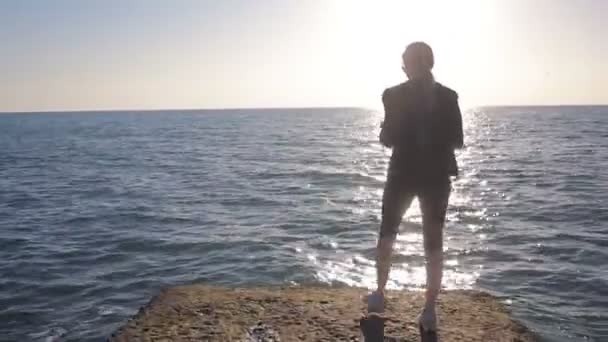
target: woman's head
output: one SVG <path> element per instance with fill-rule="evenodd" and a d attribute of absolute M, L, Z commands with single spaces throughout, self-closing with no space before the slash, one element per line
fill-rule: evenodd
<path fill-rule="evenodd" d="M 402 55 L 403 65 L 403 69 L 409 79 L 415 80 L 420 79 L 432 79 L 433 76 L 431 71 L 434 65 L 434 57 L 433 52 L 430 46 L 423 42 L 415 42 L 408 45 Z"/>

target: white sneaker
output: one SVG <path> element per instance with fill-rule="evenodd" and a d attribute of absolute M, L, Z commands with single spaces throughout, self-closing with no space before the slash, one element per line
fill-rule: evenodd
<path fill-rule="evenodd" d="M 433 331 L 433 332 L 437 331 L 437 327 L 438 325 L 436 312 L 435 307 L 429 308 L 425 307 L 422 312 L 418 318 L 418 320 L 421 330 L 428 331 Z"/>
<path fill-rule="evenodd" d="M 367 296 L 367 309 L 368 313 L 375 313 L 379 314 L 384 313 L 384 294 L 379 292 L 373 292 Z"/>

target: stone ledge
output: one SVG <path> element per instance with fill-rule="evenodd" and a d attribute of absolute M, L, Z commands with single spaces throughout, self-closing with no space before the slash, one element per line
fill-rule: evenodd
<path fill-rule="evenodd" d="M 341 287 L 337 288 L 309 287 L 227 288 L 202 285 L 192 285 L 164 289 L 108 340 L 112 342 L 139 341 L 347 341 L 360 341 L 359 322 L 366 308 L 362 298 L 366 293 L 365 289 Z M 538 340 L 525 327 L 513 320 L 504 305 L 491 295 L 474 291 L 450 291 L 441 294 L 438 311 L 440 321 L 439 340 L 445 342 L 456 341 L 529 342 Z M 399 341 L 420 341 L 416 319 L 424 300 L 422 292 L 392 291 L 387 294 L 385 334 L 397 337 Z"/>

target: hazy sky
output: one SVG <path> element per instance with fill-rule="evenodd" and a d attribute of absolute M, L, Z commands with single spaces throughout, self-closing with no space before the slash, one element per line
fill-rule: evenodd
<path fill-rule="evenodd" d="M 608 103 L 608 0 L 509 0 L 418 1 L 296 0 L 48 0 L 0 0 L 0 111 L 249 107 L 305 106 L 380 106 L 379 97 L 383 89 L 404 79 L 400 69 L 400 55 L 407 43 L 416 40 L 426 40 L 436 51 L 436 79 L 458 90 L 465 106 L 492 104 L 591 104 Z"/>

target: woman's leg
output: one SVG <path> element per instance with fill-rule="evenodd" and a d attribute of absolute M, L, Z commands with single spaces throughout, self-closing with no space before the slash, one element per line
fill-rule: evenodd
<path fill-rule="evenodd" d="M 396 236 L 394 235 L 383 236 L 381 235 L 378 240 L 376 254 L 376 265 L 377 283 L 377 287 L 376 292 L 383 293 L 385 289 L 390 271 L 391 265 L 391 261 L 392 251 L 394 243 Z"/>
<path fill-rule="evenodd" d="M 434 330 L 436 329 L 435 306 L 438 295 L 440 291 L 443 273 L 443 230 L 451 187 L 449 180 L 440 186 L 427 189 L 421 193 L 419 197 L 421 208 L 423 215 L 423 232 L 424 246 L 426 261 L 426 291 L 425 295 L 426 299 L 425 306 L 421 320 L 431 326 L 427 328 Z"/>
<path fill-rule="evenodd" d="M 387 283 L 391 265 L 391 258 L 393 247 L 403 215 L 410 205 L 413 199 L 413 193 L 407 191 L 398 176 L 389 174 L 385 187 L 383 196 L 382 213 L 382 219 L 376 253 L 377 288 L 376 293 L 383 293 Z"/>

